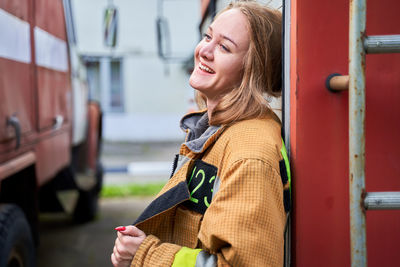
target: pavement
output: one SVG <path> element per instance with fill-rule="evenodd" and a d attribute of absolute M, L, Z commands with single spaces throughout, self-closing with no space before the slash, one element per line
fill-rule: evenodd
<path fill-rule="evenodd" d="M 40 238 L 40 244 L 38 248 L 38 267 L 73 267 L 77 266 L 94 267 L 111 267 L 110 257 L 116 236 L 115 227 L 132 224 L 134 221 L 151 201 L 153 197 L 140 198 L 136 197 L 100 199 L 98 216 L 94 221 L 84 224 L 75 224 L 67 214 L 59 213 L 41 214 L 39 226 Z M 103 144 L 101 156 L 102 163 L 105 168 L 104 185 L 115 184 L 161 182 L 168 180 L 171 171 L 173 159 L 179 148 L 179 143 L 174 142 L 152 143 L 108 143 Z"/>
<path fill-rule="evenodd" d="M 39 227 L 40 235 L 40 244 L 37 251 L 38 259 L 37 267 L 75 267 L 79 266 L 92 267 L 108 267 L 112 266 L 110 259 L 116 236 L 116 232 L 114 228 L 121 225 L 130 225 L 135 220 L 150 202 L 152 198 L 134 198 L 104 199 L 100 200 L 100 210 L 97 219 L 92 222 L 84 224 L 74 224 L 71 217 L 63 213 L 49 214 L 42 214 L 40 217 L 40 223 Z"/>

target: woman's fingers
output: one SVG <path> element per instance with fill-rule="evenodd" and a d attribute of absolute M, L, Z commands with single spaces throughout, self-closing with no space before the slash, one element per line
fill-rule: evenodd
<path fill-rule="evenodd" d="M 111 256 L 111 261 L 114 267 L 117 267 L 118 262 L 116 258 L 114 253 L 112 253 Z"/>
<path fill-rule="evenodd" d="M 120 226 L 116 228 L 118 237 L 116 238 L 115 243 L 111 257 L 111 260 L 114 266 L 115 267 L 120 267 L 127 266 L 129 267 L 132 260 L 142 242 L 146 238 L 146 234 L 135 226 L 129 225 L 131 226 Z"/>
<path fill-rule="evenodd" d="M 130 226 L 120 226 L 115 228 L 118 232 L 118 236 L 120 236 L 120 234 L 133 236 L 138 237 L 146 236 L 145 235 L 145 233 L 138 228 L 132 225 L 128 225 Z"/>
<path fill-rule="evenodd" d="M 146 237 L 146 234 L 138 228 L 134 226 L 130 225 L 131 226 L 121 226 L 116 228 L 118 232 L 117 231 L 118 238 L 117 236 L 118 243 L 119 241 L 118 249 L 122 255 L 135 255 L 136 252 L 138 248 Z"/>
<path fill-rule="evenodd" d="M 146 236 L 145 233 L 138 228 L 134 226 L 130 226 L 130 227 L 126 229 L 129 230 L 130 228 L 134 236 L 140 237 L 144 237 Z"/>
<path fill-rule="evenodd" d="M 111 261 L 114 267 L 115 267 L 130 266 L 126 264 L 127 261 L 121 258 L 121 257 L 118 252 L 118 250 L 117 252 L 114 246 L 114 250 L 112 254 L 111 255 Z"/>
<path fill-rule="evenodd" d="M 129 267 L 131 262 L 131 259 L 127 259 L 127 260 L 122 257 L 121 256 L 117 250 L 115 246 L 114 245 L 113 253 L 111 255 L 111 261 L 114 267 Z"/>
<path fill-rule="evenodd" d="M 141 244 L 143 242 L 144 238 L 140 237 L 135 237 L 127 235 L 122 235 L 117 238 L 116 242 L 116 246 L 120 254 L 124 256 L 128 255 L 133 257 Z"/>
<path fill-rule="evenodd" d="M 123 260 L 121 261 L 117 259 L 114 253 L 111 256 L 111 261 L 114 267 L 130 267 L 131 263 L 131 261 L 125 261 Z"/>
<path fill-rule="evenodd" d="M 132 245 L 128 242 L 121 242 L 121 241 L 118 237 L 115 242 L 115 245 L 113 251 L 117 258 L 117 259 L 122 260 L 128 260 L 133 258 L 134 254 L 134 253 L 132 250 L 134 249 Z M 128 238 L 132 238 L 133 237 L 125 236 Z"/>

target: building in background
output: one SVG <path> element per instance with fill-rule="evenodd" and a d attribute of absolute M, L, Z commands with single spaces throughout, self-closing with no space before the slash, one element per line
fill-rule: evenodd
<path fill-rule="evenodd" d="M 134 0 L 63 0 L 71 2 L 76 24 L 77 49 L 88 68 L 88 78 L 91 98 L 100 101 L 104 111 L 103 138 L 108 141 L 131 141 L 135 142 L 150 141 L 179 141 L 183 139 L 183 134 L 179 127 L 179 121 L 183 114 L 196 107 L 193 100 L 195 91 L 189 85 L 189 75 L 193 60 L 192 56 L 195 47 L 201 37 L 201 33 L 210 23 L 215 13 L 223 9 L 231 0 L 150 0 L 146 1 Z M 104 44 L 104 19 L 105 9 L 110 6 L 114 6 L 118 11 L 117 45 L 111 49 Z M 281 103 L 280 99 L 271 98 L 271 105 L 280 118 Z M 261 2 L 279 9 L 282 5 L 282 0 L 262 0 Z M 204 16 L 207 9 L 209 14 Z"/>
<path fill-rule="evenodd" d="M 179 121 L 183 114 L 190 108 L 193 91 L 188 82 L 189 76 L 185 67 L 185 61 L 190 60 L 199 38 L 198 28 L 200 17 L 200 2 L 196 0 L 150 0 L 146 1 L 136 0 L 87 0 L 83 1 L 75 0 L 70 0 L 75 17 L 77 44 L 78 51 L 88 66 L 88 76 L 91 98 L 100 101 L 104 110 L 103 129 L 103 138 L 108 141 L 173 141 L 182 140 L 183 134 L 179 127 Z M 104 34 L 103 23 L 105 9 L 110 5 L 114 5 L 118 11 L 118 30 L 116 47 L 111 49 L 105 46 L 103 39 Z M 157 18 L 161 17 L 168 21 L 168 28 L 163 30 L 168 36 L 171 59 L 163 60 L 159 57 L 156 26 Z"/>

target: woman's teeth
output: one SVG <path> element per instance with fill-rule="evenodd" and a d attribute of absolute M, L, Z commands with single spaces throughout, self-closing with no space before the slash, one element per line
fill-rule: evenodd
<path fill-rule="evenodd" d="M 199 67 L 200 69 L 209 73 L 215 73 L 215 72 L 206 66 L 202 65 L 199 61 Z"/>

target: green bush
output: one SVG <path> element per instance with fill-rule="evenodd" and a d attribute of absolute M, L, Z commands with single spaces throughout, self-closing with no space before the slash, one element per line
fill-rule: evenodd
<path fill-rule="evenodd" d="M 155 195 L 161 190 L 165 183 L 150 183 L 146 184 L 135 184 L 113 185 L 103 185 L 103 187 L 101 191 L 101 197 L 105 198 L 116 197 L 140 196 L 151 196 Z"/>

